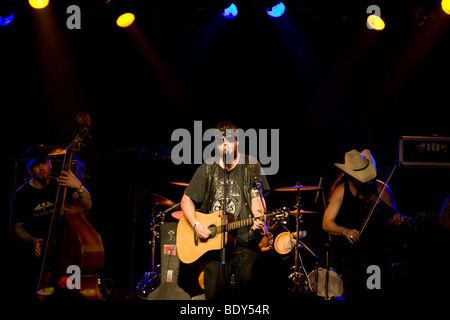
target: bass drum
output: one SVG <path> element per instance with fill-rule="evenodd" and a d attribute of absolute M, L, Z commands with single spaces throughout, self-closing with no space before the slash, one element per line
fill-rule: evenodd
<path fill-rule="evenodd" d="M 312 271 L 308 276 L 313 292 L 318 296 L 326 298 L 333 298 L 342 297 L 343 291 L 343 283 L 341 277 L 338 273 L 331 269 L 330 270 L 319 268 Z M 327 270 L 328 272 L 328 295 L 326 289 Z"/>

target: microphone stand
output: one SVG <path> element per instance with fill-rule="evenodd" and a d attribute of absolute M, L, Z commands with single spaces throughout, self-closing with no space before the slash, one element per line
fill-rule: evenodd
<path fill-rule="evenodd" d="M 227 205 L 226 207 L 227 193 L 227 171 L 226 160 L 227 156 L 225 148 L 222 155 L 224 168 L 223 189 L 223 200 L 222 210 L 223 208 L 222 217 L 222 227 L 224 228 L 223 233 L 222 239 L 221 260 L 222 285 L 222 289 L 224 289 L 226 281 L 225 262 L 226 264 L 226 222 L 227 224 L 226 217 L 226 211 Z"/>

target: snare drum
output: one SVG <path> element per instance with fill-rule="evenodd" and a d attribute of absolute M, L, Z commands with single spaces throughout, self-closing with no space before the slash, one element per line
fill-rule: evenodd
<path fill-rule="evenodd" d="M 343 283 L 341 277 L 338 273 L 333 270 L 328 270 L 328 293 L 326 296 L 326 285 L 327 269 L 319 268 L 312 271 L 308 276 L 312 290 L 319 296 L 326 298 L 337 297 L 341 297 L 343 293 Z"/>

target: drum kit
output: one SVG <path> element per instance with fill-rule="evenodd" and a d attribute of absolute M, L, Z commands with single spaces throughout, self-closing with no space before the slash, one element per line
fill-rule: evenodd
<path fill-rule="evenodd" d="M 343 283 L 340 275 L 330 267 L 331 257 L 331 244 L 327 241 L 326 248 L 326 262 L 324 263 L 301 239 L 307 236 L 307 232 L 302 229 L 304 222 L 302 217 L 317 214 L 316 211 L 303 210 L 302 193 L 308 191 L 316 191 L 321 192 L 325 205 L 325 200 L 322 186 L 306 186 L 296 183 L 297 185 L 273 189 L 282 192 L 296 192 L 296 204 L 290 212 L 296 221 L 295 230 L 291 231 L 282 222 L 278 221 L 269 226 L 269 231 L 264 234 L 259 246 L 261 251 L 274 250 L 279 254 L 284 256 L 292 252 L 294 256 L 293 272 L 287 277 L 293 281 L 293 287 L 289 291 L 312 294 L 328 300 L 341 297 L 343 293 Z M 179 220 L 183 214 L 180 207 L 180 203 L 176 203 L 157 194 L 139 189 L 138 196 L 154 204 L 153 209 L 157 206 L 163 209 L 158 213 L 153 212 L 153 218 L 150 224 L 152 236 L 151 242 L 152 250 L 152 262 L 151 271 L 147 272 L 135 287 L 135 293 L 139 298 L 146 299 L 149 294 L 160 285 L 160 265 L 155 263 L 155 253 L 156 245 L 159 241 L 159 230 L 169 213 L 172 218 Z M 314 270 L 307 274 L 302 261 L 301 249 L 304 249 L 312 255 L 316 261 Z M 187 187 L 189 183 L 181 182 L 169 182 L 170 184 Z M 272 239 L 275 232 L 275 240 Z"/>

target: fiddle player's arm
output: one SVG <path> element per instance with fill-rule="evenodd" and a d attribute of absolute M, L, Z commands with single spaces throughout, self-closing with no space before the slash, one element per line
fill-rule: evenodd
<path fill-rule="evenodd" d="M 76 192 L 73 193 L 73 197 L 75 201 L 79 203 L 84 209 L 91 209 L 92 203 L 91 197 L 89 192 L 78 179 L 71 171 L 67 172 L 63 171 L 58 179 L 59 184 L 62 186 L 66 186 L 75 190 Z"/>
<path fill-rule="evenodd" d="M 384 191 L 381 195 L 381 200 L 392 208 L 396 211 L 397 211 L 392 191 L 387 184 Z M 388 223 L 391 225 L 399 225 L 403 223 L 403 219 L 401 215 L 398 213 L 388 218 Z M 377 181 L 378 192 L 380 193 L 385 185 L 384 183 L 378 180 Z"/>
<path fill-rule="evenodd" d="M 196 208 L 192 200 L 188 195 L 184 194 L 181 200 L 181 201 L 180 205 L 184 215 L 189 223 L 193 227 L 195 232 L 199 238 L 204 240 L 208 238 L 210 236 L 211 232 L 206 226 L 199 223 L 196 218 L 195 215 Z"/>
<path fill-rule="evenodd" d="M 324 231 L 328 232 L 333 235 L 341 235 L 345 237 L 352 244 L 359 241 L 360 234 L 358 230 L 354 229 L 348 229 L 344 226 L 340 226 L 335 222 L 343 201 L 344 193 L 344 184 L 340 184 L 342 185 L 338 185 L 331 196 L 329 204 L 325 211 L 322 223 L 322 227 Z"/>

